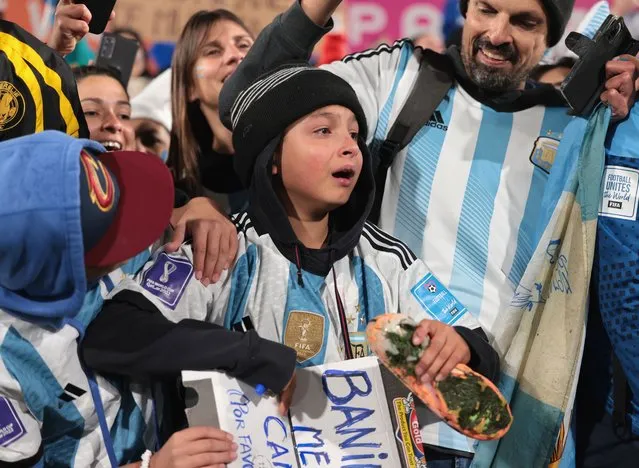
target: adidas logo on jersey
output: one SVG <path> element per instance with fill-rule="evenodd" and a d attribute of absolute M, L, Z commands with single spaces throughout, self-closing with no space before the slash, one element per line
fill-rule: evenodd
<path fill-rule="evenodd" d="M 445 123 L 440 112 L 441 111 L 435 110 L 433 114 L 427 123 L 430 127 L 436 128 L 445 131 L 447 131 L 448 127 Z"/>

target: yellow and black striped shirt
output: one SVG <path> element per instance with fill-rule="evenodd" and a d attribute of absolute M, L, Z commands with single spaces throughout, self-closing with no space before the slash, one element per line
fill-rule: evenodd
<path fill-rule="evenodd" d="M 10 22 L 0 20 L 0 141 L 31 134 L 46 130 L 58 130 L 75 137 L 88 138 L 89 134 L 80 103 L 75 80 L 71 68 L 59 54 L 20 27 Z"/>

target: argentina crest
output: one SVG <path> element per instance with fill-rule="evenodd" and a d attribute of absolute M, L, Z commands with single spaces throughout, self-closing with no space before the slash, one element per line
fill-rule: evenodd
<path fill-rule="evenodd" d="M 286 324 L 284 335 L 284 344 L 294 349 L 297 354 L 297 362 L 302 363 L 313 358 L 321 351 L 324 340 L 324 316 L 316 313 L 303 311 L 291 311 Z"/>
<path fill-rule="evenodd" d="M 14 85 L 6 81 L 0 81 L 0 131 L 4 131 L 12 129 L 22 121 L 25 111 L 25 103 L 24 98 L 22 95 Z"/>
<path fill-rule="evenodd" d="M 530 156 L 530 161 L 545 172 L 549 174 L 554 162 L 557 151 L 560 141 L 557 139 L 546 136 L 539 136 L 536 140 Z"/>

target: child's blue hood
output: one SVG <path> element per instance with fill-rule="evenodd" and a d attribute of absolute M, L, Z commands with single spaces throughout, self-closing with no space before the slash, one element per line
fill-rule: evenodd
<path fill-rule="evenodd" d="M 83 148 L 100 152 L 105 151 L 99 144 L 91 141 L 73 138 L 59 132 L 49 131 L 7 141 L 0 144 L 0 308 L 21 315 L 41 318 L 72 317 L 80 310 L 87 289 L 80 212 L 80 153 Z"/>

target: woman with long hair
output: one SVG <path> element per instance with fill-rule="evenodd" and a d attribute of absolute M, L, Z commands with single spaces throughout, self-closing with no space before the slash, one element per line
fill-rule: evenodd
<path fill-rule="evenodd" d="M 193 196 L 205 194 L 215 199 L 227 211 L 239 211 L 246 203 L 246 193 L 233 168 L 233 150 L 231 133 L 221 122 L 218 110 L 219 95 L 224 82 L 235 70 L 253 44 L 253 36 L 241 20 L 229 10 L 200 11 L 191 17 L 184 28 L 176 47 L 172 69 L 172 118 L 173 124 L 168 162 L 179 186 Z"/>

